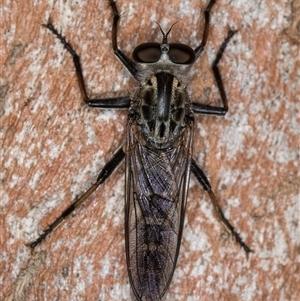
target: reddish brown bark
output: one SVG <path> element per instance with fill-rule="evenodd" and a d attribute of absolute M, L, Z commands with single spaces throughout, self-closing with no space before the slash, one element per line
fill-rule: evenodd
<path fill-rule="evenodd" d="M 209 66 L 227 31 L 227 25 L 239 30 L 228 47 L 220 66 L 229 100 L 229 113 L 225 118 L 207 117 L 196 117 L 194 155 L 208 173 L 215 192 L 226 215 L 246 242 L 255 252 L 248 261 L 239 246 L 229 238 L 214 216 L 211 205 L 200 186 L 191 181 L 182 246 L 177 267 L 167 300 L 261 300 L 295 300 L 299 294 L 299 93 L 299 45 L 285 35 L 292 8 L 282 1 L 262 2 L 260 8 L 254 2 L 236 1 L 230 5 L 220 0 L 212 10 L 212 26 L 206 51 L 186 78 L 193 101 L 214 102 L 219 98 Z M 1 188 L 0 247 L 1 261 L 0 300 L 16 289 L 21 269 L 26 267 L 32 255 L 25 244 L 36 238 L 63 210 L 95 180 L 100 169 L 125 138 L 126 111 L 115 112 L 108 110 L 89 109 L 82 102 L 71 58 L 51 33 L 41 26 L 50 16 L 57 29 L 63 33 L 80 55 L 88 91 L 91 96 L 114 90 L 132 91 L 133 81 L 111 51 L 110 35 L 112 17 L 106 1 L 85 1 L 47 2 L 17 1 L 3 3 L 1 22 L 1 143 Z M 38 247 L 36 251 L 46 250 L 46 257 L 39 257 L 32 278 L 32 286 L 24 294 L 26 300 L 129 300 L 129 288 L 125 260 L 123 227 L 124 185 L 123 166 L 69 220 Z M 203 17 L 199 10 L 206 2 L 194 1 L 184 5 L 182 1 L 131 1 L 119 0 L 118 6 L 122 12 L 119 40 L 120 46 L 129 56 L 135 45 L 146 41 L 161 40 L 160 31 L 152 20 L 158 21 L 165 30 L 180 18 L 170 35 L 170 40 L 190 44 L 193 48 L 200 43 Z M 210 87 L 214 87 L 208 98 L 204 96 Z"/>

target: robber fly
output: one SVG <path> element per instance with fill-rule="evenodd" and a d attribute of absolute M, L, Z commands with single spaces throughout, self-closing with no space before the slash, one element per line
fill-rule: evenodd
<path fill-rule="evenodd" d="M 166 33 L 159 27 L 162 34 L 162 43 L 152 42 L 140 44 L 133 51 L 133 61 L 118 48 L 117 39 L 118 22 L 120 17 L 116 4 L 113 0 L 108 0 L 113 13 L 112 36 L 112 46 L 115 54 L 139 84 L 134 97 L 123 97 L 104 99 L 91 99 L 87 96 L 79 57 L 72 47 L 55 28 L 50 21 L 45 26 L 57 37 L 72 56 L 82 97 L 88 106 L 100 108 L 129 109 L 127 128 L 126 141 L 117 151 L 100 173 L 95 183 L 77 200 L 64 211 L 30 246 L 34 248 L 42 241 L 57 227 L 105 181 L 125 158 L 126 171 L 125 236 L 127 267 L 133 300 L 142 301 L 155 301 L 162 300 L 166 294 L 174 272 L 179 252 L 184 220 L 190 174 L 191 171 L 208 194 L 219 219 L 229 233 L 233 236 L 247 254 L 251 251 L 224 216 L 207 178 L 192 156 L 192 142 L 194 119 L 194 114 L 225 115 L 228 110 L 228 103 L 218 66 L 226 46 L 236 32 L 230 29 L 219 50 L 212 67 L 223 105 L 222 107 L 191 102 L 183 78 L 202 53 L 206 44 L 209 30 L 210 12 L 216 0 L 210 0 L 204 12 L 205 22 L 201 44 L 194 49 L 184 44 L 168 42 L 168 36 L 174 24 Z"/>

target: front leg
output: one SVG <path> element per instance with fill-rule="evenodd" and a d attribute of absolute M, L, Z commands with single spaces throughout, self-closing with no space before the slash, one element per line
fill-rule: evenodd
<path fill-rule="evenodd" d="M 117 37 L 118 24 L 120 17 L 120 15 L 116 5 L 116 2 L 113 0 L 109 0 L 109 4 L 111 7 L 113 14 L 112 38 L 112 45 L 115 55 L 118 57 L 121 62 L 127 69 L 136 80 L 139 80 L 138 71 L 134 62 L 129 58 L 118 48 Z"/>

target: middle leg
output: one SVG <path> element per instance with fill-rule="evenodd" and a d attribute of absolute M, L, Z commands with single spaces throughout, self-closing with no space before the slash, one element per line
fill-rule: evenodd
<path fill-rule="evenodd" d="M 65 37 L 60 34 L 53 25 L 50 20 L 47 24 L 43 24 L 43 26 L 50 30 L 60 41 L 71 55 L 73 59 L 74 64 L 78 81 L 79 88 L 83 99 L 86 104 L 92 107 L 107 108 L 129 108 L 130 104 L 130 97 L 105 98 L 103 99 L 90 99 L 87 94 L 80 61 L 80 57 L 73 48 L 70 43 L 67 42 Z"/>
<path fill-rule="evenodd" d="M 218 65 L 226 48 L 226 47 L 230 40 L 237 31 L 232 30 L 230 29 L 219 50 L 215 59 L 213 63 L 212 68 L 217 85 L 220 93 L 221 99 L 223 106 L 219 107 L 220 106 L 215 106 L 193 102 L 192 104 L 193 112 L 197 114 L 214 115 L 223 116 L 227 113 L 228 109 L 228 100 L 226 94 L 221 76 Z"/>

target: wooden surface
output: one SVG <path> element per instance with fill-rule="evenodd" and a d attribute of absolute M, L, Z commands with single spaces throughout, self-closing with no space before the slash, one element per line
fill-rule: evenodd
<path fill-rule="evenodd" d="M 100 95 L 108 91 L 132 91 L 134 82 L 112 53 L 110 37 L 112 17 L 106 1 L 23 1 L 17 3 L 12 1 L 3 3 L 1 17 L 1 74 L 0 83 L 1 135 L 0 300 L 17 300 L 130 300 L 125 260 L 123 227 L 124 197 L 124 166 L 120 167 L 111 177 L 63 226 L 59 228 L 31 254 L 30 249 L 24 245 L 33 240 L 79 195 L 85 191 L 96 178 L 103 165 L 125 139 L 126 111 L 119 111 L 90 109 L 83 104 L 76 79 L 72 60 L 57 39 L 41 25 L 51 17 L 58 30 L 69 40 L 80 55 L 88 91 L 91 96 Z M 196 116 L 194 155 L 209 177 L 226 215 L 244 240 L 256 252 L 247 260 L 243 251 L 227 234 L 215 218 L 210 202 L 192 176 L 185 225 L 178 265 L 166 300 L 293 301 L 300 295 L 299 234 L 299 45 L 295 23 L 295 8 L 300 6 L 297 1 L 277 1 L 221 1 L 214 6 L 212 13 L 212 25 L 206 50 L 186 78 L 192 100 L 207 103 L 218 103 L 219 96 L 209 67 L 227 31 L 227 25 L 239 30 L 228 47 L 220 66 L 230 104 L 229 112 L 225 118 Z M 117 4 L 122 13 L 119 41 L 120 47 L 129 56 L 137 44 L 148 41 L 161 41 L 161 34 L 153 19 L 166 30 L 179 19 L 170 36 L 170 41 L 186 43 L 195 48 L 200 43 L 203 18 L 200 8 L 205 7 L 206 1 L 139 1 L 119 0 Z"/>

